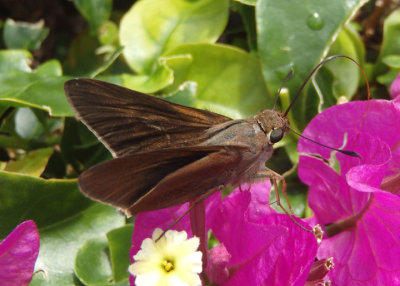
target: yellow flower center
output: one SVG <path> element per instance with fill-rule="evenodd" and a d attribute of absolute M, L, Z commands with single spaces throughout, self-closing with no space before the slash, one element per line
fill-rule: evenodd
<path fill-rule="evenodd" d="M 172 271 L 174 269 L 174 265 L 172 261 L 166 259 L 162 262 L 162 266 L 165 271 L 168 272 Z"/>

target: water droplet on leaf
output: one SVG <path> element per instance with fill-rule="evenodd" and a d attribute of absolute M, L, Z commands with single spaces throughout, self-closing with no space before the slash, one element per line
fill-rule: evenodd
<path fill-rule="evenodd" d="M 309 15 L 306 22 L 308 27 L 313 30 L 321 30 L 324 26 L 324 21 L 319 14 L 319 13 L 316 12 L 310 15 Z"/>

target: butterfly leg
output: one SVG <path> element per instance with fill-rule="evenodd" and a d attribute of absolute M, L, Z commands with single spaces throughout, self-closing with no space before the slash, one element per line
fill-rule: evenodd
<path fill-rule="evenodd" d="M 258 180 L 262 178 L 268 178 L 271 182 L 274 187 L 275 192 L 276 196 L 276 202 L 277 204 L 285 213 L 293 215 L 294 213 L 290 204 L 289 199 L 286 192 L 287 188 L 286 182 L 284 178 L 284 177 L 273 171 L 269 169 L 258 172 L 259 173 L 255 174 L 254 179 Z M 286 200 L 288 205 L 289 210 L 288 212 L 282 204 L 281 204 L 278 185 L 280 181 L 282 184 L 282 192 Z"/>
<path fill-rule="evenodd" d="M 294 223 L 304 230 L 310 232 L 312 232 L 312 230 L 308 229 L 301 225 L 296 221 L 294 217 L 294 213 L 292 209 L 287 195 L 286 188 L 286 182 L 284 178 L 280 175 L 273 171 L 269 169 L 263 171 L 261 171 L 256 174 L 254 178 L 255 179 L 268 178 L 272 183 L 273 184 L 276 195 L 276 202 L 279 207 L 287 214 Z M 279 191 L 278 184 L 280 182 L 282 182 L 282 193 L 283 193 L 288 205 L 290 212 L 287 211 L 280 201 Z"/>

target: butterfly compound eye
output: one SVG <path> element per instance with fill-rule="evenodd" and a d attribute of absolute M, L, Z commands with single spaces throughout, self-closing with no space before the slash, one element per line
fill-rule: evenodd
<path fill-rule="evenodd" d="M 282 128 L 276 128 L 278 129 L 273 129 L 269 134 L 269 140 L 272 144 L 280 141 L 283 137 L 284 133 Z"/>

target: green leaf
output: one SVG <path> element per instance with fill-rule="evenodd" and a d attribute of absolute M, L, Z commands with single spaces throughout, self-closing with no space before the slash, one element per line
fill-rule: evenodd
<path fill-rule="evenodd" d="M 113 207 L 97 204 L 82 195 L 79 191 L 75 180 L 45 180 L 29 176 L 4 172 L 0 172 L 0 237 L 4 238 L 13 228 L 21 222 L 29 219 L 34 220 L 38 227 L 41 239 L 39 256 L 35 266 L 36 272 L 30 285 L 72 285 L 74 281 L 73 270 L 75 256 L 79 247 L 83 245 L 86 240 L 105 235 L 109 230 L 124 225 L 125 219 Z"/>
<path fill-rule="evenodd" d="M 24 49 L 33 51 L 39 48 L 42 42 L 47 36 L 49 32 L 48 28 L 44 27 L 44 21 L 40 19 L 37 23 L 17 22 L 11 19 L 7 19 L 4 24 L 3 33 L 3 39 L 5 44 L 8 49 Z"/>
<path fill-rule="evenodd" d="M 64 82 L 69 78 L 61 76 L 62 72 L 60 64 L 54 60 L 45 63 L 36 70 L 31 70 L 28 64 L 31 60 L 31 56 L 28 51 L 20 50 L 4 50 L 0 52 L 0 104 L 19 107 L 26 106 L 37 108 L 47 111 L 50 115 L 57 116 L 72 116 L 73 112 L 66 99 L 63 88 Z"/>
<path fill-rule="evenodd" d="M 62 76 L 62 68 L 60 64 L 57 60 L 50 60 L 46 62 L 45 62 L 38 67 L 34 72 L 38 75 L 45 76 Z"/>
<path fill-rule="evenodd" d="M 255 6 L 256 2 L 255 0 L 253 5 L 243 5 L 233 2 L 232 5 L 232 10 L 237 11 L 241 16 L 243 23 L 247 36 L 246 35 L 247 40 L 247 44 L 251 53 L 255 53 L 256 54 L 258 53 L 257 48 L 257 35 L 256 31 L 255 10 Z"/>
<path fill-rule="evenodd" d="M 116 43 L 118 39 L 118 27 L 114 22 L 110 21 L 105 21 L 100 28 L 98 37 L 99 41 L 102 45 L 112 45 Z"/>
<path fill-rule="evenodd" d="M 112 6 L 112 0 L 73 0 L 76 7 L 86 20 L 89 22 L 90 28 L 92 34 L 96 34 L 101 25 L 110 17 Z"/>
<path fill-rule="evenodd" d="M 121 47 L 120 47 L 117 49 L 109 55 L 107 60 L 105 60 L 105 62 L 93 71 L 90 73 L 89 77 L 92 78 L 96 77 L 98 75 L 103 72 L 111 66 L 120 55 L 122 52 L 123 48 Z"/>
<path fill-rule="evenodd" d="M 382 61 L 384 63 L 391 68 L 400 69 L 400 54 L 398 55 L 389 55 L 383 58 Z"/>
<path fill-rule="evenodd" d="M 181 43 L 194 42 L 215 42 L 221 34 L 224 29 L 228 19 L 229 7 L 229 0 L 199 0 L 195 1 L 175 0 L 145 0 L 147 1 L 137 1 L 121 20 L 119 37 L 121 43 L 125 48 L 123 53 L 130 67 L 139 73 L 151 74 L 158 57 Z"/>
<path fill-rule="evenodd" d="M 215 112 L 221 113 L 236 118 L 241 118 L 251 116 L 258 112 L 265 107 L 271 107 L 273 100 L 266 91 L 264 81 L 258 60 L 242 50 L 224 45 L 202 44 L 183 44 L 168 53 L 166 56 L 179 55 L 190 55 L 192 58 L 192 63 L 186 70 L 184 74 L 177 75 L 178 71 L 176 69 L 174 75 L 186 81 L 197 82 L 197 96 L 196 107 L 208 109 Z M 177 81 L 176 84 L 182 84 Z"/>
<path fill-rule="evenodd" d="M 255 6 L 257 4 L 257 0 L 233 0 L 235 1 L 246 5 Z"/>
<path fill-rule="evenodd" d="M 377 77 L 377 81 L 382 84 L 388 86 L 390 86 L 395 79 L 396 79 L 400 71 L 399 69 L 391 69 L 386 73 Z"/>
<path fill-rule="evenodd" d="M 184 82 L 176 91 L 163 97 L 165 99 L 171 102 L 187 106 L 191 106 L 192 107 L 196 105 L 197 84 L 194 82 Z"/>
<path fill-rule="evenodd" d="M 36 137 L 43 132 L 43 130 L 42 126 L 30 108 L 20 108 L 16 110 L 14 119 L 15 129 L 16 134 L 17 134 L 21 137 L 27 139 L 32 139 Z"/>
<path fill-rule="evenodd" d="M 263 73 L 270 91 L 277 90 L 290 70 L 294 69 L 294 75 L 287 85 L 293 95 L 314 66 L 319 63 L 327 53 L 332 43 L 346 23 L 366 1 L 362 0 L 315 1 L 309 0 L 302 1 L 290 0 L 285 1 L 259 0 L 256 7 L 256 16 L 258 32 L 258 41 L 259 53 L 262 64 Z M 306 94 L 302 94 L 293 110 L 296 122 L 301 127 L 305 126 L 305 115 L 308 111 Z"/>
<path fill-rule="evenodd" d="M 124 74 L 121 76 L 122 80 L 122 85 L 128 88 L 145 93 L 153 93 L 162 89 L 170 85 L 174 82 L 174 74 L 172 69 L 167 65 L 165 60 L 161 59 L 157 63 L 157 65 L 153 71 L 151 75 L 138 75 Z"/>
<path fill-rule="evenodd" d="M 104 205 L 96 204 L 64 220 L 43 229 L 39 228 L 41 243 L 39 256 L 35 266 L 36 275 L 34 276 L 30 286 L 43 285 L 76 285 L 74 274 L 74 261 L 79 248 L 83 246 L 85 242 L 91 239 L 103 236 L 109 231 L 124 224 L 124 217 L 117 213 L 115 209 Z"/>
<path fill-rule="evenodd" d="M 336 99 L 343 96 L 349 101 L 357 90 L 360 79 L 360 69 L 352 62 L 345 59 L 338 59 L 327 63 L 324 67 L 330 70 L 335 79 L 333 83 L 333 93 Z M 359 62 L 359 59 L 363 59 L 365 53 L 359 54 L 358 53 L 357 45 L 355 41 L 361 41 L 359 38 L 355 37 L 352 31 L 347 27 L 341 31 L 330 50 L 330 55 L 339 54 L 348 56 Z"/>
<path fill-rule="evenodd" d="M 128 280 L 129 276 L 128 271 L 128 267 L 131 263 L 129 252 L 132 245 L 131 242 L 133 231 L 133 224 L 128 224 L 118 228 L 114 229 L 107 233 L 107 237 L 109 245 L 111 261 L 112 261 L 113 276 L 113 280 L 117 283 L 122 282 Z"/>
<path fill-rule="evenodd" d="M 37 176 L 37 177 L 41 175 L 45 169 L 48 161 L 53 152 L 53 148 L 41 148 L 43 149 L 38 149 L 28 153 L 22 159 L 15 161 L 11 161 L 6 165 L 5 171 L 11 172 L 15 172 L 19 173 L 33 176 Z"/>
<path fill-rule="evenodd" d="M 112 157 L 110 153 L 91 131 L 83 124 L 74 118 L 66 118 L 64 130 L 60 145 L 62 154 L 66 163 L 72 165 L 76 172 L 79 173 L 91 166 L 107 159 L 111 159 Z"/>
<path fill-rule="evenodd" d="M 316 106 L 319 113 L 324 109 L 336 104 L 340 98 L 340 100 L 350 101 L 359 86 L 361 73 L 357 65 L 351 61 L 346 59 L 336 59 L 325 64 L 318 72 L 313 82 L 315 89 L 311 88 L 307 89 L 307 99 L 306 106 L 313 111 Z M 358 62 L 362 65 L 362 60 L 365 55 L 365 51 L 358 34 L 349 26 L 343 29 L 338 36 L 332 46 L 329 52 L 330 55 L 346 55 Z M 309 121 L 315 115 L 311 112 L 307 112 L 304 120 Z"/>
<path fill-rule="evenodd" d="M 85 197 L 79 192 L 76 180 L 48 180 L 20 174 L 4 172 L 0 172 L 0 238 L 4 237 L 17 225 L 21 222 L 28 219 L 33 219 L 39 228 L 47 227 L 83 211 L 94 203 Z"/>
<path fill-rule="evenodd" d="M 381 75 L 388 70 L 387 66 L 384 64 L 383 59 L 390 55 L 400 55 L 400 10 L 398 9 L 393 12 L 385 19 L 383 27 L 383 40 L 379 56 L 376 62 L 375 69 L 375 75 Z"/>
<path fill-rule="evenodd" d="M 107 284 L 107 282 L 111 280 L 112 276 L 112 271 L 109 259 L 109 252 L 107 240 L 105 237 L 100 237 L 98 238 L 94 238 L 86 241 L 84 245 L 78 250 L 75 261 L 75 273 L 78 278 L 86 285 L 90 285 Z"/>

